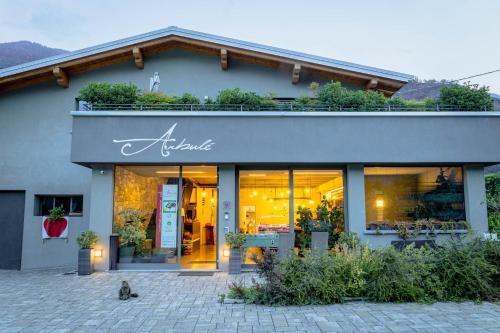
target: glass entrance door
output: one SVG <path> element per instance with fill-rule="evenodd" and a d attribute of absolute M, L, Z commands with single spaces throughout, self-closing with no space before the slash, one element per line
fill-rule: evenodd
<path fill-rule="evenodd" d="M 217 208 L 217 188 L 218 182 L 217 171 L 217 167 L 213 166 L 184 166 L 182 169 L 182 176 L 183 180 L 182 185 L 181 220 L 181 269 L 215 269 L 217 257 L 216 244 Z"/>
<path fill-rule="evenodd" d="M 216 243 L 217 207 L 217 190 L 218 180 L 217 167 L 213 166 L 115 166 L 114 215 L 113 232 L 119 236 L 118 269 L 215 269 L 217 257 Z"/>

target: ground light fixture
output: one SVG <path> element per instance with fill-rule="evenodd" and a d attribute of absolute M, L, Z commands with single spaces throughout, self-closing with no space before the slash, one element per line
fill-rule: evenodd
<path fill-rule="evenodd" d="M 102 256 L 102 249 L 100 248 L 95 248 L 97 249 L 93 249 L 93 256 L 99 258 L 103 257 Z"/>

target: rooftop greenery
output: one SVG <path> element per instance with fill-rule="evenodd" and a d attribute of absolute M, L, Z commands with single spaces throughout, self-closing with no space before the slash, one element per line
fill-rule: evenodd
<path fill-rule="evenodd" d="M 448 85 L 443 87 L 439 98 L 435 100 L 413 101 L 405 100 L 399 97 L 388 98 L 380 92 L 369 90 L 354 90 L 346 88 L 339 82 L 332 81 L 322 85 L 315 83 L 310 84 L 310 96 L 303 95 L 291 102 L 286 104 L 281 103 L 275 99 L 273 93 L 263 96 L 253 92 L 242 91 L 238 88 L 222 89 L 214 99 L 208 98 L 203 101 L 189 93 L 185 93 L 180 96 L 169 95 L 162 92 L 143 92 L 134 84 L 93 82 L 81 89 L 78 100 L 90 103 L 93 109 L 106 109 L 175 110 L 227 110 L 264 111 L 268 110 L 313 111 L 413 111 L 493 111 L 493 102 L 488 93 L 488 88 L 470 84 L 458 85 Z"/>

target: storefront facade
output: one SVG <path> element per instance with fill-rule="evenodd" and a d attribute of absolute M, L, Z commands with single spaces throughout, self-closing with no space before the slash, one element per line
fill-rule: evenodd
<path fill-rule="evenodd" d="M 78 248 L 75 239 L 82 231 L 92 229 L 98 233 L 101 256 L 95 258 L 95 269 L 110 269 L 110 237 L 130 215 L 131 210 L 142 211 L 143 247 L 121 250 L 126 258 L 120 261 L 118 269 L 226 269 L 224 234 L 233 231 L 252 235 L 256 247 L 278 234 L 294 234 L 298 231 L 297 214 L 299 207 L 313 208 L 325 200 L 338 218 L 338 231 L 353 231 L 372 246 L 384 246 L 399 238 L 392 227 L 399 221 L 415 221 L 424 216 L 432 216 L 435 221 L 466 220 L 477 234 L 487 230 L 483 167 L 500 162 L 500 114 L 495 112 L 358 112 L 240 111 L 198 107 L 198 111 L 177 111 L 112 108 L 108 111 L 80 111 L 76 99 L 81 89 L 91 82 L 133 83 L 146 92 L 155 73 L 161 77 L 160 92 L 178 96 L 188 92 L 202 100 L 215 97 L 221 89 L 236 88 L 264 95 L 272 92 L 281 102 L 312 94 L 308 85 L 336 80 L 352 90 L 374 89 L 390 96 L 413 76 L 172 27 L 166 29 L 109 43 L 32 63 L 0 70 L 0 221 L 8 231 L 1 240 L 0 267 L 22 269 L 76 266 Z M 70 221 L 64 237 L 43 238 L 42 219 L 50 209 L 62 205 Z M 447 204 L 438 201 L 444 195 Z M 438 238 L 449 237 L 445 231 Z"/>
<path fill-rule="evenodd" d="M 175 251 L 170 248 L 172 265 L 126 264 L 121 268 L 210 269 L 224 269 L 227 260 L 223 235 L 230 231 L 254 235 L 293 233 L 297 231 L 297 210 L 301 207 L 315 208 L 325 198 L 342 212 L 339 228 L 356 233 L 372 247 L 386 246 L 399 238 L 393 226 L 400 221 L 415 221 L 430 213 L 436 224 L 450 220 L 467 221 L 476 233 L 487 232 L 483 166 L 498 151 L 494 144 L 485 144 L 500 124 L 497 116 L 477 113 L 296 113 L 194 112 L 74 111 L 73 119 L 72 162 L 93 168 L 91 196 L 91 207 L 100 206 L 99 210 L 91 209 L 90 228 L 100 232 L 104 241 L 111 235 L 118 207 L 122 207 L 119 187 L 124 169 L 143 177 L 146 173 L 157 180 L 151 188 L 157 194 L 156 183 L 175 185 L 178 190 L 175 240 Z M 193 254 L 185 248 L 189 237 L 200 241 L 195 253 L 211 250 L 211 254 L 198 260 L 182 259 Z M 185 216 L 192 216 L 192 209 L 197 210 L 197 231 L 188 236 L 185 231 L 193 229 Z M 207 247 L 207 233 L 205 227 L 214 227 L 214 247 Z M 449 231 L 439 233 L 438 238 L 449 238 Z M 447 204 L 439 206 L 443 201 L 434 197 L 447 197 Z M 464 126 L 468 127 L 468 137 L 461 135 Z M 102 270 L 107 268 L 107 260 L 103 260 Z M 154 204 L 152 210 L 158 210 L 160 206 Z M 247 253 L 245 264 L 250 264 Z M 109 248 L 105 241 L 101 247 Z M 490 127 L 483 124 L 497 124 Z"/>

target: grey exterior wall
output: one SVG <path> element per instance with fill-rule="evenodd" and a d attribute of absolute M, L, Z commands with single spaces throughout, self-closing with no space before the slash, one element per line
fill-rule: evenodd
<path fill-rule="evenodd" d="M 70 163 L 72 119 L 70 112 L 75 106 L 75 99 L 80 88 L 92 81 L 119 82 L 131 82 L 142 88 L 148 88 L 150 78 L 154 72 L 160 72 L 161 82 L 160 90 L 170 94 L 178 94 L 190 92 L 202 98 L 206 96 L 215 96 L 220 89 L 238 87 L 244 90 L 255 91 L 262 94 L 271 92 L 283 97 L 294 97 L 309 93 L 308 86 L 312 80 L 322 82 L 322 78 L 312 78 L 304 77 L 299 84 L 291 85 L 291 74 L 288 70 L 268 68 L 250 64 L 231 61 L 228 71 L 221 71 L 218 57 L 176 50 L 145 59 L 145 70 L 138 70 L 131 61 L 71 77 L 69 89 L 61 88 L 53 81 L 1 94 L 0 99 L 0 190 L 25 190 L 26 194 L 23 247 L 22 269 L 63 266 L 76 267 L 77 249 L 75 239 L 78 234 L 89 227 L 91 182 L 91 169 Z M 84 194 L 83 217 L 70 217 L 68 241 L 51 239 L 43 242 L 41 236 L 41 217 L 34 216 L 34 198 L 36 194 Z"/>
<path fill-rule="evenodd" d="M 500 113 L 381 113 L 315 113 L 271 112 L 267 113 L 249 112 L 239 113 L 177 112 L 91 112 L 74 112 L 72 151 L 72 162 L 81 163 L 299 163 L 498 163 L 500 156 L 498 145 L 500 141 Z M 178 124 L 169 137 L 168 146 L 175 146 L 185 138 L 185 143 L 200 145 L 208 139 L 213 143 L 209 150 L 171 150 L 162 152 L 163 140 L 159 140 L 174 124 Z M 149 141 L 122 141 L 131 139 L 149 139 Z"/>

